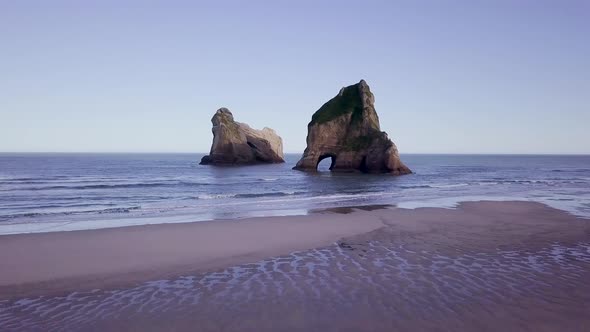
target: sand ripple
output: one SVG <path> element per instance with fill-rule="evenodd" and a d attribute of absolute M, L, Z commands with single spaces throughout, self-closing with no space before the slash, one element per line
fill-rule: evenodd
<path fill-rule="evenodd" d="M 209 273 L 149 282 L 127 289 L 75 292 L 65 296 L 32 298 L 0 302 L 0 331 L 91 330 L 169 330 L 173 326 L 181 330 L 308 330 L 311 325 L 317 330 L 456 330 L 461 329 L 491 331 L 507 327 L 523 330 L 582 330 L 590 328 L 590 242 L 567 244 L 553 243 L 533 251 L 523 250 L 500 250 L 479 252 L 458 247 L 442 251 L 415 250 L 416 245 L 409 240 L 401 242 L 380 237 L 361 241 L 340 242 L 325 248 L 303 251 Z"/>

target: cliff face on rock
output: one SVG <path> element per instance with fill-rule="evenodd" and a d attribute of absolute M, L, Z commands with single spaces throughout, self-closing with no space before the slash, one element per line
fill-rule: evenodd
<path fill-rule="evenodd" d="M 220 108 L 215 114 L 212 119 L 213 129 L 213 141 L 209 155 L 202 158 L 201 164 L 229 165 L 240 164 L 271 163 L 279 163 L 284 162 L 283 155 L 282 138 L 278 136 L 274 130 L 267 128 L 260 130 L 253 129 L 246 124 L 234 121 L 232 113 L 226 108 Z"/>
<path fill-rule="evenodd" d="M 412 171 L 401 162 L 396 146 L 380 128 L 379 119 L 374 107 L 374 97 L 365 81 L 361 80 L 358 84 L 352 85 L 341 89 L 338 95 L 330 100 L 314 113 L 311 121 L 308 125 L 307 146 L 302 157 L 294 168 L 300 170 L 317 170 L 317 166 L 322 159 L 332 157 L 331 171 L 358 171 L 366 173 L 390 173 L 396 175 L 408 174 Z"/>

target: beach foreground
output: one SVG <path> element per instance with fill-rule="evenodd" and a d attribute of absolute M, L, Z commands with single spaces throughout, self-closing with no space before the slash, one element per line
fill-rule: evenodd
<path fill-rule="evenodd" d="M 85 231 L 0 236 L 0 330 L 76 330 L 277 331 L 303 330 L 308 331 L 477 330 L 590 331 L 590 227 L 590 221 L 533 202 L 470 202 L 460 204 L 457 209 L 423 208 L 413 210 L 393 208 L 335 209 L 303 216 L 258 218 L 241 220 L 143 226 Z"/>

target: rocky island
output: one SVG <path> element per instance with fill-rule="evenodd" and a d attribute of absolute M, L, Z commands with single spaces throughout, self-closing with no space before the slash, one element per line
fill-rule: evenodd
<path fill-rule="evenodd" d="M 203 157 L 200 164 L 227 165 L 253 164 L 260 163 L 280 163 L 284 162 L 283 155 L 282 138 L 278 136 L 274 130 L 266 127 L 261 130 L 257 130 L 252 128 L 246 124 L 235 121 L 231 112 L 226 108 L 219 108 L 211 120 L 212 124 L 213 140 L 209 155 Z"/>
<path fill-rule="evenodd" d="M 374 107 L 374 97 L 366 81 L 362 80 L 358 83 L 341 89 L 338 95 L 327 102 L 317 111 L 313 115 L 311 121 L 308 125 L 307 146 L 302 157 L 293 169 L 315 171 L 320 161 L 326 158 L 331 157 L 330 170 L 347 172 L 358 171 L 365 173 L 389 173 L 395 175 L 408 174 L 412 172 L 400 159 L 396 145 L 389 139 L 387 133 L 381 131 L 378 116 Z"/>

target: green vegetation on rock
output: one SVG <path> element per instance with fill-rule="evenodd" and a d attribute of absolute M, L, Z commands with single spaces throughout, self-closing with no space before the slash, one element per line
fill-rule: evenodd
<path fill-rule="evenodd" d="M 374 131 L 368 135 L 353 137 L 349 137 L 346 141 L 343 147 L 345 151 L 358 151 L 369 148 L 373 144 L 378 141 L 382 144 L 388 144 L 383 139 L 382 133 L 378 131 Z"/>
<path fill-rule="evenodd" d="M 359 151 L 368 148 L 371 143 L 372 139 L 371 137 L 367 136 L 362 136 L 351 139 L 348 139 L 343 147 L 345 151 Z"/>
<path fill-rule="evenodd" d="M 332 120 L 347 113 L 352 113 L 353 119 L 361 119 L 363 110 L 362 99 L 359 89 L 358 84 L 355 84 L 347 87 L 338 95 L 327 102 L 317 111 L 313 115 L 310 125 L 317 124 L 321 124 Z"/>

